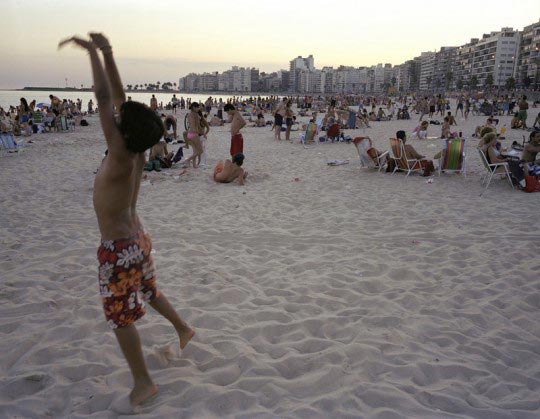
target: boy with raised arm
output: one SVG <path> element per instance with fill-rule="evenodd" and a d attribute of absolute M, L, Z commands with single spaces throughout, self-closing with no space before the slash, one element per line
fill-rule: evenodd
<path fill-rule="evenodd" d="M 59 47 L 72 43 L 88 51 L 90 58 L 94 82 L 94 90 L 100 111 L 99 116 L 108 148 L 108 152 L 95 176 L 93 199 L 94 206 L 102 239 L 97 254 L 99 262 L 99 287 L 106 319 L 113 330 L 132 373 L 134 385 L 129 397 L 132 405 L 137 406 L 155 394 L 157 389 L 149 375 L 144 359 L 140 341 L 134 322 L 145 314 L 145 301 L 173 324 L 180 340 L 180 348 L 185 347 L 195 332 L 181 319 L 163 294 L 157 289 L 153 263 L 150 253 L 152 246 L 150 236 L 144 231 L 136 211 L 136 206 L 145 158 L 144 152 L 158 142 L 163 134 L 164 126 L 159 116 L 144 104 L 132 101 L 125 102 L 125 96 L 109 42 L 102 34 L 91 33 L 89 40 L 74 36 L 61 42 Z M 114 107 L 119 112 L 119 121 L 115 120 Z M 99 48 L 103 55 L 104 69 L 98 53 Z"/>

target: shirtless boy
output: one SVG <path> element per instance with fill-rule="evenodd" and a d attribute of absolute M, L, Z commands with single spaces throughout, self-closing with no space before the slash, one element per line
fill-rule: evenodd
<path fill-rule="evenodd" d="M 232 157 L 232 161 L 228 160 L 222 160 L 218 162 L 214 170 L 214 180 L 219 183 L 230 183 L 237 179 L 240 185 L 244 185 L 245 180 L 248 174 L 241 166 L 242 166 L 244 158 L 243 154 L 239 152 Z"/>
<path fill-rule="evenodd" d="M 165 296 L 157 289 L 154 268 L 150 253 L 152 246 L 150 236 L 144 231 L 136 211 L 136 206 L 145 159 L 144 152 L 158 142 L 164 131 L 163 123 L 157 114 L 145 105 L 132 101 L 126 102 L 121 80 L 114 60 L 111 47 L 106 37 L 98 33 L 90 33 L 90 40 L 74 36 L 63 41 L 58 45 L 74 44 L 89 52 L 94 82 L 94 91 L 100 109 L 99 117 L 107 144 L 108 152 L 95 177 L 93 200 L 102 239 L 98 249 L 99 271 L 99 287 L 106 319 L 113 330 L 132 373 L 134 386 L 129 396 L 132 405 L 137 406 L 158 392 L 147 370 L 138 333 L 133 323 L 145 314 L 145 300 L 159 313 L 172 323 L 179 337 L 180 348 L 184 348 L 195 333 L 178 315 Z M 119 122 L 115 120 L 114 107 L 119 111 Z M 98 53 L 99 48 L 103 54 L 104 68 Z"/>
<path fill-rule="evenodd" d="M 226 104 L 224 108 L 225 112 L 232 118 L 231 127 L 231 140 L 230 153 L 232 157 L 237 153 L 243 153 L 243 137 L 240 131 L 246 124 L 245 120 L 232 104 Z"/>

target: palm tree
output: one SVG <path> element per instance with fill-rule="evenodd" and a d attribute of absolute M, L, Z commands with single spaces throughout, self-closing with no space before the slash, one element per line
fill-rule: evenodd
<path fill-rule="evenodd" d="M 428 86 L 428 90 L 430 90 L 431 85 L 432 81 L 432 77 L 431 76 L 427 76 L 429 77 L 426 77 L 426 81 Z"/>
<path fill-rule="evenodd" d="M 453 75 L 452 71 L 448 71 L 446 74 L 446 89 L 449 90 L 453 79 Z"/>
<path fill-rule="evenodd" d="M 486 77 L 484 84 L 488 87 L 491 92 L 491 90 L 494 82 L 492 74 L 488 74 Z"/>
<path fill-rule="evenodd" d="M 469 84 L 470 89 L 474 89 L 473 90 L 477 87 L 478 83 L 478 79 L 476 75 L 472 75 L 474 76 L 471 76 Z"/>
<path fill-rule="evenodd" d="M 516 80 L 512 77 L 509 77 L 506 81 L 506 87 L 509 91 L 510 90 L 514 89 L 516 84 Z"/>

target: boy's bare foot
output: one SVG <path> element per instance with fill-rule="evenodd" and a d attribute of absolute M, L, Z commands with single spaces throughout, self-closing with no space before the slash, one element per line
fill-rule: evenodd
<path fill-rule="evenodd" d="M 180 349 L 184 349 L 185 347 L 194 336 L 195 335 L 195 331 L 187 326 L 181 330 L 177 330 L 180 342 Z"/>
<path fill-rule="evenodd" d="M 129 397 L 131 402 L 132 406 L 137 406 L 143 403 L 152 397 L 157 394 L 157 387 L 151 382 L 142 384 L 144 383 L 135 384 L 135 386 L 131 392 Z"/>

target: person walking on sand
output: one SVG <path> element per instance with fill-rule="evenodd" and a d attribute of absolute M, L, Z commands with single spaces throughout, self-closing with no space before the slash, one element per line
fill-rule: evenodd
<path fill-rule="evenodd" d="M 188 127 L 187 132 L 187 136 L 186 140 L 190 143 L 193 149 L 193 153 L 189 158 L 185 160 L 185 163 L 189 168 L 190 162 L 193 166 L 193 168 L 197 168 L 198 160 L 200 160 L 199 156 L 202 154 L 202 146 L 199 135 L 200 125 L 200 115 L 199 117 L 200 104 L 197 102 L 192 102 L 189 108 L 191 110 L 187 116 L 187 123 Z"/>
<path fill-rule="evenodd" d="M 99 287 L 106 319 L 114 332 L 133 376 L 134 386 L 129 396 L 132 406 L 138 406 L 158 392 L 149 374 L 142 351 L 139 335 L 134 323 L 145 314 L 145 301 L 164 317 L 172 323 L 179 337 L 180 348 L 184 348 L 193 337 L 195 333 L 179 316 L 163 293 L 158 290 L 151 253 L 152 245 L 150 237 L 144 230 L 136 210 L 136 206 L 145 158 L 144 152 L 158 142 L 164 131 L 163 123 L 157 114 L 144 104 L 132 101 L 127 102 L 110 44 L 104 35 L 91 32 L 89 40 L 74 36 L 59 43 L 59 48 L 71 43 L 89 52 L 93 77 L 94 91 L 100 111 L 99 115 L 108 150 L 96 175 L 94 183 L 93 202 L 102 239 L 97 253 L 99 262 Z M 97 50 L 102 52 L 104 67 Z M 115 107 L 119 114 L 119 121 L 114 114 Z"/>
<path fill-rule="evenodd" d="M 243 118 L 238 110 L 231 104 L 226 104 L 224 108 L 225 112 L 232 118 L 231 127 L 231 136 L 230 155 L 233 156 L 237 153 L 243 153 L 243 137 L 240 131 L 246 124 L 245 120 Z"/>

